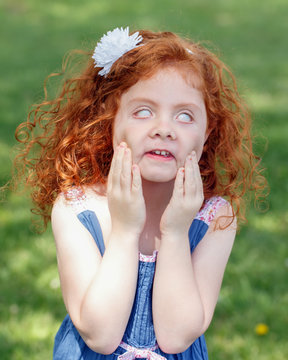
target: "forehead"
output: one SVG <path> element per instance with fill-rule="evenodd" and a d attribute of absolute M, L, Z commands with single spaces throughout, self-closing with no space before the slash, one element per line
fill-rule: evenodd
<path fill-rule="evenodd" d="M 157 70 L 148 76 L 142 78 L 122 94 L 122 102 L 128 102 L 133 100 L 133 98 L 141 97 L 143 95 L 156 99 L 164 98 L 170 101 L 172 100 L 176 102 L 203 101 L 202 93 L 200 89 L 201 83 L 198 76 L 191 71 L 185 71 L 182 66 L 181 68 L 174 66 L 167 66 Z"/>

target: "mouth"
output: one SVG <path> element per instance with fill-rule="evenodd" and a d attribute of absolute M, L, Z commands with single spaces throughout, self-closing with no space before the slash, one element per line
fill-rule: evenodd
<path fill-rule="evenodd" d="M 174 159 L 174 155 L 170 152 L 168 150 L 164 150 L 156 149 L 148 152 L 145 154 L 148 155 L 150 157 L 166 160 L 170 160 Z"/>

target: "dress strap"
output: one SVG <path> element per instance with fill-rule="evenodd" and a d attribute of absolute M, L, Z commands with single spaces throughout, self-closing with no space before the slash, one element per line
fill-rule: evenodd
<path fill-rule="evenodd" d="M 71 205 L 79 220 L 83 225 L 90 233 L 95 241 L 98 248 L 100 252 L 101 256 L 103 256 L 105 249 L 103 235 L 99 221 L 94 211 L 89 209 L 89 204 L 90 198 L 86 195 L 82 189 L 78 187 L 74 187 L 65 193 L 65 197 L 69 204 Z"/>
<path fill-rule="evenodd" d="M 105 251 L 105 248 L 103 236 L 100 224 L 98 219 L 94 211 L 88 210 L 84 210 L 84 211 L 78 214 L 77 216 L 79 220 L 86 228 L 90 233 L 95 241 L 100 252 L 101 256 L 103 256 Z"/>

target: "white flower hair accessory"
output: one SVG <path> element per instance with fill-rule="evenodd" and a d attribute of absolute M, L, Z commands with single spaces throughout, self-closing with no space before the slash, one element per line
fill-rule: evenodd
<path fill-rule="evenodd" d="M 121 27 L 108 32 L 104 35 L 102 37 L 96 46 L 92 58 L 94 59 L 95 67 L 104 67 L 98 74 L 105 77 L 109 73 L 113 63 L 126 53 L 131 50 L 139 46 L 138 44 L 143 40 L 143 37 L 137 32 L 129 36 L 129 26 L 124 29 Z"/>

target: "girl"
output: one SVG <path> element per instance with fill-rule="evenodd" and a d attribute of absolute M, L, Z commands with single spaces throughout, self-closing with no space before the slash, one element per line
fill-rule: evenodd
<path fill-rule="evenodd" d="M 18 167 L 30 168 L 25 181 L 32 187 L 32 196 L 39 212 L 47 224 L 53 204 L 51 219 L 56 245 L 62 292 L 68 313 L 55 339 L 54 359 L 132 359 L 136 358 L 161 359 L 208 359 L 204 333 L 211 322 L 226 265 L 234 240 L 236 229 L 236 217 L 244 218 L 243 196 L 248 189 L 261 190 L 261 177 L 257 168 L 257 160 L 252 151 L 248 114 L 237 92 L 233 76 L 218 58 L 200 45 L 181 38 L 170 32 L 157 33 L 142 31 L 129 35 L 128 29 L 114 29 L 102 37 L 82 74 L 65 82 L 61 94 L 55 99 L 35 106 L 33 119 L 20 126 L 17 131 L 18 140 L 26 144 L 25 150 L 18 158 Z M 29 135 L 35 126 L 43 130 L 30 140 Z M 31 150 L 38 146 L 39 155 L 30 157 Z M 29 136 L 21 140 L 19 135 L 24 132 Z"/>

